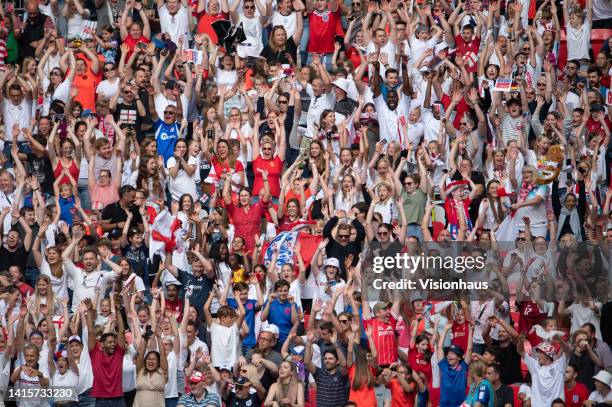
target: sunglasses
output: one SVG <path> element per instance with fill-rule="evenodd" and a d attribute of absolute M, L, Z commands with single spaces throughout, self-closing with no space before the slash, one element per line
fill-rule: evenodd
<path fill-rule="evenodd" d="M 379 230 L 378 235 L 383 236 L 385 236 L 389 234 L 389 232 L 387 231 L 380 231 Z"/>
<path fill-rule="evenodd" d="M 105 72 L 110 72 L 114 71 L 115 68 L 113 67 L 109 68 L 105 68 L 104 71 Z"/>
<path fill-rule="evenodd" d="M 361 5 L 361 3 L 352 3 L 352 6 L 355 7 L 360 7 Z"/>
<path fill-rule="evenodd" d="M 286 104 L 289 102 L 286 100 L 278 100 L 278 104 Z"/>
<path fill-rule="evenodd" d="M 339 321 L 339 323 L 344 324 L 346 324 L 350 321 L 347 319 L 342 319 L 337 321 Z"/>
<path fill-rule="evenodd" d="M 244 9 L 247 10 L 255 9 L 255 6 L 246 6 L 245 4 Z"/>
<path fill-rule="evenodd" d="M 344 234 L 342 235 L 338 235 L 338 238 L 341 239 L 347 239 L 351 236 L 348 234 Z"/>
<path fill-rule="evenodd" d="M 176 112 L 170 111 L 164 111 L 164 115 L 174 115 L 175 113 Z"/>
<path fill-rule="evenodd" d="M 405 182 L 404 186 L 405 184 L 405 186 L 409 186 L 414 184 L 414 182 Z"/>
<path fill-rule="evenodd" d="M 468 123 L 466 122 L 460 122 L 460 125 L 466 125 L 467 127 Z"/>
<path fill-rule="evenodd" d="M 262 151 L 272 151 L 272 148 L 262 148 Z"/>

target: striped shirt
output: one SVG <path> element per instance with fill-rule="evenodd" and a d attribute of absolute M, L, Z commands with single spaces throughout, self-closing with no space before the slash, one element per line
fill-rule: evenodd
<path fill-rule="evenodd" d="M 347 390 L 348 386 L 348 376 L 341 374 L 338 368 L 335 373 L 331 374 L 325 369 L 317 368 L 314 374 L 317 386 L 316 385 L 317 397 L 316 399 L 318 407 L 333 407 L 342 406 L 348 399 L 348 394 Z"/>
<path fill-rule="evenodd" d="M 364 321 L 364 329 L 369 325 L 372 325 L 373 331 L 373 341 L 377 351 L 378 357 L 377 357 L 379 365 L 388 365 L 397 362 L 398 358 L 398 346 L 396 338 L 396 329 L 397 319 L 390 315 L 388 322 L 383 322 L 374 318 Z"/>
<path fill-rule="evenodd" d="M 520 134 L 523 133 L 523 142 L 526 142 L 529 133 L 531 120 L 531 114 L 527 113 L 520 116 L 516 118 L 511 117 L 510 114 L 506 114 L 501 124 L 502 135 L 504 143 L 507 144 L 511 140 L 518 140 Z"/>
<path fill-rule="evenodd" d="M 221 403 L 217 394 L 207 392 L 201 400 L 197 400 L 191 393 L 182 395 L 177 402 L 177 406 L 194 407 L 211 407 L 209 406 L 221 407 Z"/>

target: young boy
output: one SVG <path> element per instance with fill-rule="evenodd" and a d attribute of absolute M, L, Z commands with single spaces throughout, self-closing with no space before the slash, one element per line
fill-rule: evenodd
<path fill-rule="evenodd" d="M 248 284 L 244 282 L 240 282 L 233 284 L 233 298 L 227 298 L 230 284 L 226 284 L 219 300 L 221 306 L 228 306 L 235 310 L 238 309 L 238 301 L 244 307 L 245 311 L 244 321 L 248 327 L 248 332 L 244 338 L 242 344 L 242 348 L 244 355 L 250 349 L 254 347 L 256 343 L 255 326 L 255 315 L 261 308 L 264 302 L 260 286 L 255 275 L 251 273 Z M 249 285 L 254 285 L 256 290 L 257 300 L 248 299 Z"/>
<path fill-rule="evenodd" d="M 210 308 L 214 294 L 212 290 L 204 306 L 204 315 L 211 334 L 211 342 L 212 346 L 211 353 L 211 358 L 213 366 L 217 368 L 232 368 L 237 360 L 237 350 L 240 339 L 239 331 L 245 316 L 245 309 L 241 301 L 237 301 L 238 309 L 238 314 L 229 306 L 221 306 L 217 312 L 217 317 L 214 321 L 210 312 Z"/>
<path fill-rule="evenodd" d="M 592 0 L 587 0 L 584 8 L 586 11 L 586 16 L 578 2 L 566 1 L 563 2 L 563 14 L 566 24 L 568 60 L 579 60 L 582 64 L 587 65 L 590 60 L 589 52 L 590 46 L 591 31 L 593 10 Z M 573 3 L 572 9 L 569 8 L 571 3 Z"/>
<path fill-rule="evenodd" d="M 270 324 L 276 325 L 279 329 L 279 337 L 276 345 L 275 350 L 280 351 L 284 342 L 293 326 L 297 321 L 297 308 L 294 302 L 289 300 L 289 288 L 290 284 L 284 280 L 278 280 L 274 285 L 274 293 L 270 294 L 268 299 L 265 303 L 260 318 L 262 322 L 266 321 Z"/>

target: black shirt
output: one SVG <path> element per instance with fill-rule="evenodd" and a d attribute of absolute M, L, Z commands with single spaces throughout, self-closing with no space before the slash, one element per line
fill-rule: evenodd
<path fill-rule="evenodd" d="M 142 141 L 143 135 L 141 129 L 142 118 L 139 116 L 136 102 L 135 100 L 132 104 L 118 103 L 115 110 L 114 115 L 114 119 L 118 122 L 120 119 L 122 122 L 122 128 L 131 128 L 135 130 L 138 142 Z"/>
<path fill-rule="evenodd" d="M 495 391 L 495 398 L 494 407 L 504 407 L 508 405 L 514 406 L 514 396 L 513 391 L 511 387 L 504 384 L 500 384 L 502 385 Z"/>
<path fill-rule="evenodd" d="M 44 194 L 53 194 L 53 181 L 54 179 L 53 172 L 50 160 L 45 156 L 40 157 L 33 153 L 27 154 L 28 160 L 27 164 L 30 174 L 36 177 L 40 185 L 41 191 Z"/>
<path fill-rule="evenodd" d="M 569 363 L 574 364 L 578 368 L 577 372 L 577 376 L 576 380 L 581 383 L 585 385 L 589 390 L 590 393 L 595 390 L 593 376 L 595 373 L 595 366 L 588 353 L 589 352 L 585 352 L 580 356 L 573 352 L 570 357 Z"/>
<path fill-rule="evenodd" d="M 111 223 L 119 223 L 127 221 L 127 213 L 120 205 L 118 201 L 105 207 L 102 213 L 102 219 Z M 135 209 L 131 210 L 133 217 L 130 226 L 132 227 L 137 226 L 143 223 L 142 218 L 139 212 Z"/>
<path fill-rule="evenodd" d="M 15 265 L 20 267 L 23 271 L 25 268 L 27 263 L 28 253 L 23 246 L 19 247 L 15 252 L 10 251 L 3 246 L 0 249 L 0 271 L 8 271 L 10 267 Z"/>
<path fill-rule="evenodd" d="M 267 60 L 269 64 L 277 63 L 283 64 L 296 65 L 297 61 L 297 47 L 293 39 L 293 37 L 289 37 L 286 42 L 284 50 L 275 51 L 267 44 L 259 54 Z M 285 54 L 289 54 L 293 60 L 291 61 L 287 58 Z"/>
<path fill-rule="evenodd" d="M 345 258 L 351 253 L 353 257 L 351 265 L 354 266 L 358 263 L 360 253 L 362 248 L 362 244 L 365 239 L 365 229 L 357 219 L 353 219 L 352 224 L 356 230 L 357 234 L 355 241 L 349 241 L 347 245 L 343 246 L 333 238 L 331 232 L 340 219 L 336 216 L 333 216 L 326 224 L 323 231 L 324 238 L 328 238 L 329 242 L 325 249 L 328 257 L 333 257 L 339 260 L 341 270 L 340 271 L 340 277 L 346 280 L 346 272 L 344 262 Z"/>
<path fill-rule="evenodd" d="M 256 407 L 261 405 L 262 403 L 259 397 L 256 392 L 250 393 L 246 399 L 242 399 L 238 398 L 235 392 L 231 392 L 228 397 L 224 401 L 226 407 Z"/>
<path fill-rule="evenodd" d="M 523 378 L 521 372 L 521 358 L 516 349 L 516 345 L 512 343 L 506 347 L 500 347 L 499 342 L 494 340 L 493 343 L 499 353 L 499 364 L 501 371 L 501 380 L 503 384 L 510 385 L 516 383 L 523 382 Z"/>

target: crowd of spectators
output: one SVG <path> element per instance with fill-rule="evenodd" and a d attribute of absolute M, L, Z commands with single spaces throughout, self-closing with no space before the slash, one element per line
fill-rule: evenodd
<path fill-rule="evenodd" d="M 19 4 L 4 0 L 0 6 L 0 405 L 23 407 L 73 406 L 86 407 L 354 407 L 612 407 L 612 206 L 610 132 L 612 128 L 612 2 L 603 0 L 26 0 Z M 372 269 L 378 258 L 400 255 L 484 259 L 484 268 L 463 271 L 444 265 Z M 398 289 L 373 284 L 377 277 L 388 282 L 424 281 L 485 283 L 486 289 Z"/>

